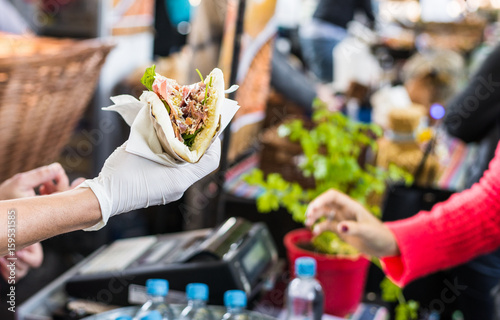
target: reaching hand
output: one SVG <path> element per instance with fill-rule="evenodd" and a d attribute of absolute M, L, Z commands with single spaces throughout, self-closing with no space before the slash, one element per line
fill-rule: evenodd
<path fill-rule="evenodd" d="M 96 230 L 102 228 L 107 222 L 109 218 L 115 215 L 137 209 L 155 205 L 165 204 L 179 199 L 187 188 L 197 181 L 213 171 L 218 167 L 220 158 L 220 141 L 218 138 L 202 157 L 198 163 L 185 165 L 177 167 L 169 167 L 130 153 L 125 150 L 126 143 L 115 150 L 111 156 L 107 159 L 98 177 L 84 182 L 80 187 L 90 187 L 99 201 L 103 221 L 88 230 Z"/>
<path fill-rule="evenodd" d="M 58 162 L 22 173 L 17 174 L 0 184 L 0 200 L 4 200 L 31 197 L 36 195 L 35 188 L 39 187 L 40 194 L 45 195 L 68 190 L 83 182 L 84 178 L 77 178 L 70 186 L 69 180 L 62 166 Z M 36 243 L 21 250 L 16 251 L 16 266 L 15 275 L 16 281 L 22 278 L 29 272 L 30 268 L 38 268 L 41 264 L 43 260 L 43 250 L 40 243 Z M 11 276 L 9 265 L 10 261 L 5 260 L 8 257 L 0 258 L 0 273 L 7 281 Z"/>
<path fill-rule="evenodd" d="M 329 230 L 338 234 L 343 240 L 352 245 L 362 252 L 378 257 L 399 255 L 399 249 L 394 236 L 386 226 L 369 212 L 360 204 L 346 195 L 338 191 L 332 189 L 323 193 L 310 203 L 307 210 L 306 226 L 313 227 L 313 233 L 317 235 L 324 231 Z"/>
<path fill-rule="evenodd" d="M 5 280 L 8 281 L 11 279 L 15 279 L 16 282 L 25 276 L 29 272 L 30 268 L 38 268 L 42 264 L 43 258 L 43 251 L 42 247 L 40 243 L 36 243 L 32 245 L 17 251 L 16 250 L 15 256 L 17 259 L 15 262 L 15 272 L 10 272 L 13 271 L 8 265 L 12 262 L 5 259 L 9 256 L 6 256 L 0 259 L 0 273 Z"/>
<path fill-rule="evenodd" d="M 81 178 L 76 180 L 69 186 L 69 180 L 62 166 L 58 163 L 53 163 L 53 164 L 17 174 L 0 184 L 0 200 L 4 200 L 31 197 L 36 195 L 35 188 L 40 187 L 39 190 L 41 194 L 48 194 L 65 191 L 84 181 Z"/>

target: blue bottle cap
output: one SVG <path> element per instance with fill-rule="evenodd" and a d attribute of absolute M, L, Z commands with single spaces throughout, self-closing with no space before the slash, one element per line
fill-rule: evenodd
<path fill-rule="evenodd" d="M 241 290 L 230 290 L 225 292 L 224 297 L 224 305 L 229 308 L 232 307 L 236 307 L 245 308 L 247 304 L 247 298 L 245 292 Z"/>
<path fill-rule="evenodd" d="M 165 296 L 168 294 L 169 288 L 169 284 L 167 280 L 161 279 L 147 279 L 146 284 L 147 294 L 151 295 L 160 296 Z"/>
<path fill-rule="evenodd" d="M 208 299 L 208 287 L 206 284 L 202 283 L 191 283 L 187 285 L 186 290 L 186 295 L 188 300 L 200 300 L 207 301 Z"/>
<path fill-rule="evenodd" d="M 130 316 L 127 315 L 123 316 L 119 316 L 114 320 L 130 320 L 134 319 Z"/>
<path fill-rule="evenodd" d="M 153 310 L 139 320 L 162 320 L 162 316 L 160 312 L 157 310 Z"/>
<path fill-rule="evenodd" d="M 295 272 L 297 276 L 302 277 L 314 277 L 316 274 L 316 261 L 314 258 L 308 257 L 300 257 L 295 260 Z"/>

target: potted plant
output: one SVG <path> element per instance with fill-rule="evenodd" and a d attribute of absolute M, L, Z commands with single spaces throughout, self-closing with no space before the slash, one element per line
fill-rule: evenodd
<path fill-rule="evenodd" d="M 377 146 L 376 140 L 382 133 L 381 128 L 375 125 L 356 122 L 337 112 L 333 113 L 320 103 L 316 102 L 312 120 L 315 124 L 311 130 L 306 127 L 303 120 L 297 119 L 284 123 L 278 127 L 278 135 L 300 145 L 304 153 L 298 165 L 304 176 L 314 178 L 314 187 L 305 188 L 295 181 L 287 181 L 278 173 L 269 173 L 266 178 L 262 170 L 256 169 L 244 178 L 247 183 L 261 186 L 264 191 L 257 199 L 257 207 L 260 212 L 267 213 L 283 207 L 292 214 L 293 220 L 303 224 L 308 203 L 322 193 L 331 188 L 342 191 L 362 204 L 377 217 L 382 213 L 378 202 L 385 190 L 387 180 L 411 180 L 411 176 L 403 170 L 395 166 L 390 166 L 387 170 L 371 165 L 366 159 L 368 154 L 374 154 Z M 354 312 L 362 296 L 369 261 L 352 247 L 344 242 L 334 232 L 325 232 L 313 239 L 311 234 L 306 228 L 293 231 L 286 235 L 284 240 L 291 269 L 296 258 L 302 256 L 312 256 L 318 261 L 318 278 L 325 290 L 325 312 L 342 317 Z"/>

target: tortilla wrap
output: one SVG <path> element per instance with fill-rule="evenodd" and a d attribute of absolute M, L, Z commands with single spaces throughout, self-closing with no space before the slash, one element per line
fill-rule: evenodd
<path fill-rule="evenodd" d="M 211 87 L 212 97 L 206 101 L 208 109 L 205 125 L 201 131 L 197 134 L 191 147 L 189 147 L 177 139 L 174 132 L 169 113 L 165 106 L 156 93 L 150 91 L 146 91 L 141 95 L 140 100 L 146 103 L 150 106 L 151 116 L 156 133 L 164 151 L 175 159 L 192 163 L 197 163 L 213 141 L 213 138 L 220 128 L 220 117 L 221 109 L 225 99 L 224 88 L 224 80 L 222 71 L 216 67 L 206 78 L 204 82 L 208 88 L 210 81 L 210 77 L 212 77 Z"/>

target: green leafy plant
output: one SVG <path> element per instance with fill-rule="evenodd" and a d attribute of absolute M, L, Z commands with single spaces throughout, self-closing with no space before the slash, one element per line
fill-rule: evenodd
<path fill-rule="evenodd" d="M 397 303 L 395 310 L 395 320 L 414 320 L 418 319 L 418 315 L 419 303 L 414 300 L 406 300 L 403 294 L 402 289 L 395 284 L 387 277 L 381 281 L 380 286 L 382 295 L 382 299 L 387 302 L 393 303 Z M 381 268 L 380 260 L 374 258 L 372 261 L 374 264 Z"/>
<path fill-rule="evenodd" d="M 257 199 L 257 207 L 259 212 L 266 213 L 276 210 L 281 206 L 291 213 L 294 220 L 300 223 L 305 223 L 305 215 L 308 203 L 322 193 L 329 189 L 334 188 L 347 194 L 352 198 L 362 204 L 377 217 L 381 215 L 380 206 L 369 199 L 380 197 L 385 190 L 387 180 L 402 180 L 410 182 L 412 178 L 410 174 L 398 167 L 393 165 L 386 170 L 367 163 L 360 161 L 363 151 L 370 149 L 375 153 L 377 148 L 376 138 L 382 135 L 382 129 L 375 125 L 356 122 L 337 112 L 331 113 L 321 102 L 315 101 L 313 119 L 315 125 L 313 129 L 307 129 L 302 120 L 295 119 L 278 127 L 278 134 L 300 144 L 305 155 L 299 165 L 304 176 L 314 178 L 316 188 L 310 189 L 304 189 L 299 183 L 286 181 L 279 173 L 272 173 L 265 176 L 263 172 L 257 169 L 248 174 L 244 179 L 247 183 L 260 186 L 264 191 Z M 315 247 L 320 247 L 325 254 L 353 253 L 354 249 L 350 248 L 331 232 L 327 232 L 315 238 Z"/>
<path fill-rule="evenodd" d="M 299 143 L 303 152 L 303 156 L 298 166 L 305 177 L 314 177 L 315 187 L 310 189 L 305 189 L 297 182 L 286 181 L 279 173 L 272 173 L 265 176 L 263 171 L 256 169 L 243 178 L 248 184 L 262 186 L 263 192 L 257 199 L 257 208 L 259 212 L 268 213 L 283 207 L 291 214 L 294 220 L 300 223 L 305 223 L 306 211 L 309 202 L 327 190 L 333 188 L 343 192 L 366 207 L 374 215 L 380 217 L 381 211 L 379 203 L 370 200 L 380 198 L 384 192 L 388 181 L 404 181 L 408 183 L 412 183 L 412 176 L 401 168 L 391 165 L 387 170 L 361 160 L 368 149 L 373 155 L 377 150 L 376 139 L 382 135 L 381 128 L 373 124 L 366 124 L 353 121 L 339 112 L 331 113 L 322 102 L 316 100 L 314 106 L 315 110 L 312 119 L 315 127 L 311 129 L 306 128 L 303 120 L 292 120 L 278 127 L 278 136 L 287 137 L 290 141 Z M 334 232 L 325 232 L 313 239 L 312 244 L 315 250 L 328 254 L 344 256 L 352 256 L 358 254 L 357 250 L 343 241 Z M 382 290 L 388 292 L 386 297 L 390 297 L 392 302 L 396 301 L 400 303 L 395 312 L 400 315 L 396 320 L 411 319 L 416 319 L 414 312 L 419 306 L 412 301 L 407 303 L 404 299 L 401 289 L 394 285 L 390 288 L 387 283 L 388 279 L 382 283 Z"/>
<path fill-rule="evenodd" d="M 396 302 L 397 304 L 395 311 L 395 320 L 418 319 L 418 315 L 419 303 L 413 300 L 407 301 L 404 296 L 401 289 L 396 285 L 388 278 L 384 278 L 380 284 L 382 292 L 382 300 L 389 302 Z"/>

